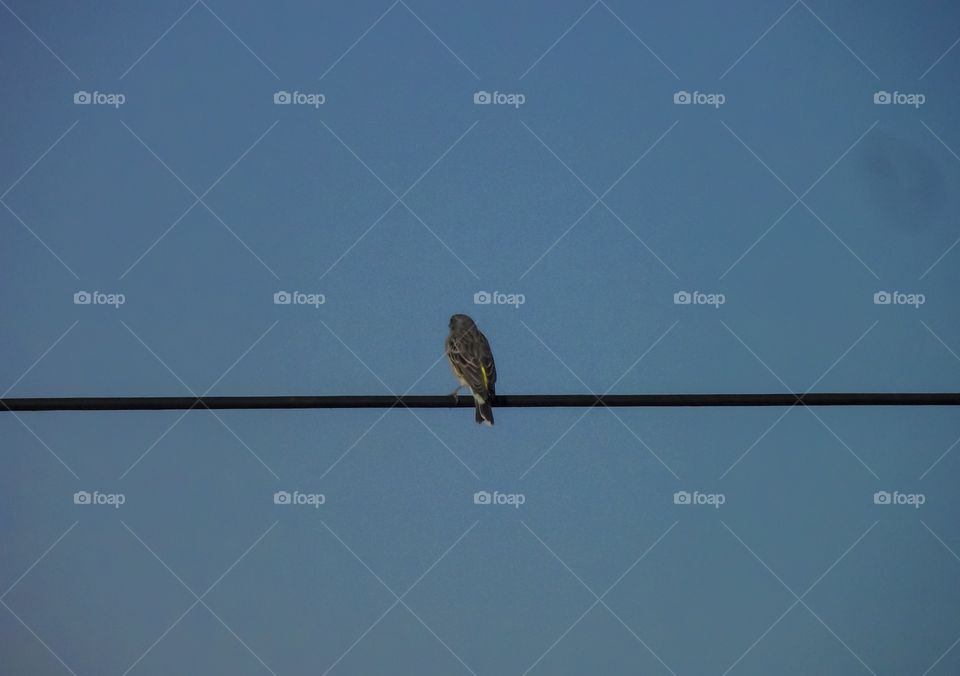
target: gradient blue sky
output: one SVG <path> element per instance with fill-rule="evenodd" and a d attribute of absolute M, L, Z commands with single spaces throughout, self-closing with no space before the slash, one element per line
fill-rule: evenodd
<path fill-rule="evenodd" d="M 952 3 L 702 2 L 272 2 L 58 3 L 5 0 L 0 8 L 0 224 L 1 390 L 7 396 L 447 393 L 456 384 L 440 356 L 450 313 L 471 313 L 493 344 L 501 393 L 851 391 L 957 391 L 960 371 L 959 123 L 960 13 Z M 478 427 L 467 410 L 0 413 L 4 471 L 0 473 L 0 672 L 15 674 L 492 674 L 515 673 L 947 674 L 960 672 L 960 534 L 956 411 L 943 408 L 498 410 L 496 428 Z M 524 94 L 522 107 L 473 104 L 479 90 Z M 479 490 L 524 494 L 522 507 L 473 504 Z M 324 494 L 322 507 L 273 504 L 274 491 Z M 722 507 L 673 504 L 677 490 L 724 495 Z M 280 290 L 324 294 L 320 307 L 273 304 Z M 73 304 L 79 291 L 125 294 L 121 307 Z M 524 294 L 522 307 L 473 304 L 479 291 Z M 325 95 L 320 107 L 273 104 L 280 90 Z M 73 504 L 77 490 L 125 496 L 122 507 Z M 877 490 L 925 496 L 922 507 L 873 504 Z M 679 291 L 724 294 L 720 308 L 673 303 Z M 724 94 L 723 106 L 675 105 L 678 91 Z M 921 307 L 874 304 L 879 291 L 924 294 Z M 73 104 L 77 91 L 124 95 L 122 106 Z M 925 95 L 922 106 L 873 103 L 877 91 Z"/>

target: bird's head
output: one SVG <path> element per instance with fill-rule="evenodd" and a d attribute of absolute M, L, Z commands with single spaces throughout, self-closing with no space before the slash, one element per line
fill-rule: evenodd
<path fill-rule="evenodd" d="M 455 314 L 450 317 L 449 326 L 452 332 L 458 333 L 469 329 L 475 326 L 475 322 L 468 316 L 464 314 Z"/>

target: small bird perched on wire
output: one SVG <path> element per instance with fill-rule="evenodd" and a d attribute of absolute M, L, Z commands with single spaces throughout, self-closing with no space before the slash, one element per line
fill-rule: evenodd
<path fill-rule="evenodd" d="M 473 319 L 463 314 L 453 314 L 449 322 L 450 332 L 445 341 L 446 354 L 452 370 L 461 385 L 452 394 L 455 398 L 463 387 L 469 388 L 475 402 L 475 419 L 477 423 L 495 424 L 490 401 L 495 395 L 496 371 L 493 355 L 487 339 L 477 327 Z"/>

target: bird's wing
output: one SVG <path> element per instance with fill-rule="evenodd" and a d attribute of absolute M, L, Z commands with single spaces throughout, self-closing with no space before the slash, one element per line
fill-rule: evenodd
<path fill-rule="evenodd" d="M 485 398 L 488 393 L 493 382 L 491 374 L 495 380 L 495 372 L 491 372 L 484 357 L 484 353 L 489 354 L 489 350 L 483 350 L 482 346 L 475 336 L 463 335 L 448 341 L 448 357 L 453 367 L 466 382 L 474 393 L 479 394 Z"/>
<path fill-rule="evenodd" d="M 485 336 L 481 332 L 480 337 L 481 348 L 479 357 L 480 362 L 485 370 L 487 378 L 487 389 L 490 394 L 495 396 L 495 385 L 497 377 L 495 364 L 491 348 Z"/>

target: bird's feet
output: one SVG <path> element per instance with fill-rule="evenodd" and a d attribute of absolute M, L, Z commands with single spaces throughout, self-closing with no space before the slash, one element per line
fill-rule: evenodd
<path fill-rule="evenodd" d="M 458 403 L 459 399 L 459 393 L 462 388 L 463 390 L 463 386 L 461 384 L 461 386 L 457 388 L 452 392 L 451 392 L 449 396 L 453 398 L 454 402 L 454 404 Z"/>

